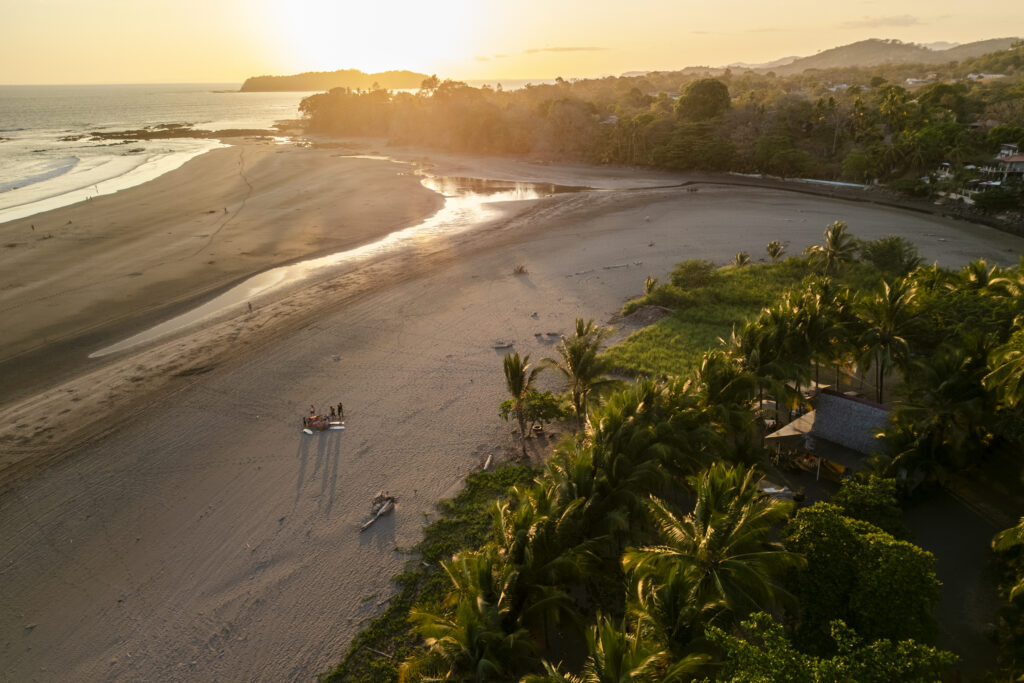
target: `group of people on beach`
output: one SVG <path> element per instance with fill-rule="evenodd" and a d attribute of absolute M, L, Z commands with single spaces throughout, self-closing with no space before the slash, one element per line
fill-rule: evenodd
<path fill-rule="evenodd" d="M 309 417 L 303 416 L 302 420 L 304 429 L 313 427 L 322 428 L 327 428 L 322 425 L 333 423 L 336 421 L 344 421 L 344 416 L 343 403 L 339 402 L 336 407 L 332 405 L 328 414 L 319 414 L 314 405 L 310 405 Z"/>

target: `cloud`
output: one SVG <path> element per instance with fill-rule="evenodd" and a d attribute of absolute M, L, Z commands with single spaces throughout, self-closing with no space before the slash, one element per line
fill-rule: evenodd
<path fill-rule="evenodd" d="M 530 54 L 550 52 L 558 53 L 565 52 L 576 52 L 603 51 L 609 49 L 604 47 L 581 47 L 571 46 L 569 47 L 556 47 L 542 48 L 528 49 L 523 52 L 526 54 Z"/>
<path fill-rule="evenodd" d="M 893 27 L 905 27 L 920 24 L 920 20 L 910 15 L 897 15 L 899 16 L 875 17 L 871 17 L 865 16 L 855 20 L 849 20 L 841 23 L 839 27 L 845 29 L 874 28 Z"/>
<path fill-rule="evenodd" d="M 487 62 L 491 60 L 491 58 L 486 56 L 477 56 L 473 58 L 476 61 L 483 62 Z"/>

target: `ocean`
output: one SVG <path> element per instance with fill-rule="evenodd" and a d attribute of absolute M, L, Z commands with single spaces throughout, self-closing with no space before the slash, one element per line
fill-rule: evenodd
<path fill-rule="evenodd" d="M 191 158 L 225 145 L 212 139 L 113 140 L 93 141 L 84 136 L 93 131 L 131 130 L 162 124 L 193 124 L 195 128 L 212 130 L 270 128 L 275 121 L 298 118 L 298 102 L 310 93 L 239 93 L 237 84 L 159 84 L 137 85 L 0 86 L 0 222 L 12 220 L 141 184 L 179 167 Z"/>

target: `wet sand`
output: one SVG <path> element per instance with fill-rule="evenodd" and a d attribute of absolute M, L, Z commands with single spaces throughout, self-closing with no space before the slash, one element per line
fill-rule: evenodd
<path fill-rule="evenodd" d="M 302 258 L 351 248 L 420 221 L 441 207 L 443 199 L 420 185 L 409 166 L 340 156 L 338 151 L 301 149 L 294 146 L 250 141 L 208 153 L 147 184 L 50 212 L 0 224 L 0 311 L 5 323 L 0 329 L 0 373 L 7 379 L 0 388 L 0 403 L 50 383 L 80 368 L 86 355 L 187 307 L 250 274 Z"/>
<path fill-rule="evenodd" d="M 496 413 L 503 394 L 499 337 L 535 359 L 552 354 L 553 333 L 569 332 L 576 316 L 608 321 L 649 276 L 662 277 L 680 260 L 699 257 L 725 262 L 742 249 L 759 258 L 773 238 L 788 242 L 791 253 L 820 240 L 826 224 L 844 219 L 861 239 L 900 233 L 918 244 L 924 258 L 953 266 L 981 256 L 1003 263 L 1016 263 L 1024 241 L 985 228 L 881 207 L 776 191 L 701 186 L 698 193 L 675 189 L 580 193 L 506 206 L 505 214 L 476 230 L 396 254 L 198 331 L 97 366 L 90 371 L 0 407 L 0 645 L 7 675 L 17 680 L 311 680 L 335 663 L 363 619 L 377 612 L 404 557 L 394 550 L 415 544 L 436 500 L 457 490 L 462 478 L 490 455 L 512 453 L 512 435 Z M 664 184 L 665 175 L 431 155 L 435 168 L 458 175 L 528 179 L 606 187 Z M 309 437 L 300 433 L 299 418 L 313 402 L 319 407 L 344 400 L 348 429 Z M 357 532 L 380 488 L 398 496 L 397 510 L 363 534 Z M 515 264 L 526 265 L 525 276 L 511 273 Z"/>

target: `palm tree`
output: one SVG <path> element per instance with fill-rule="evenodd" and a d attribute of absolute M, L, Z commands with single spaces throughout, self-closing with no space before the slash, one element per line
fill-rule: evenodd
<path fill-rule="evenodd" d="M 884 283 L 882 292 L 861 302 L 859 317 L 864 330 L 859 341 L 865 371 L 875 366 L 876 382 L 876 401 L 882 404 L 884 395 L 884 379 L 896 365 L 905 367 L 909 360 L 908 333 L 912 331 L 915 318 L 911 305 L 915 295 L 915 291 L 909 279 L 901 279 L 892 284 Z"/>
<path fill-rule="evenodd" d="M 777 304 L 763 310 L 760 316 L 743 330 L 743 350 L 741 354 L 749 364 L 748 370 L 755 374 L 772 395 L 776 403 L 776 420 L 781 419 L 780 410 L 783 405 L 791 409 L 800 401 L 799 386 L 810 378 L 809 353 L 805 338 L 800 332 L 800 311 L 803 304 L 799 296 L 794 293 L 785 295 Z M 795 381 L 797 389 L 788 386 L 791 381 Z"/>
<path fill-rule="evenodd" d="M 493 549 L 485 547 L 482 552 L 467 552 L 442 565 L 453 587 L 440 611 L 414 610 L 409 615 L 417 624 L 417 630 L 426 639 L 427 651 L 423 655 L 404 663 L 400 670 L 401 680 L 479 681 L 508 680 L 514 672 L 530 660 L 534 650 L 533 642 L 526 629 L 516 628 L 509 617 L 504 588 L 500 580 L 499 561 Z"/>
<path fill-rule="evenodd" d="M 691 654 L 679 661 L 654 638 L 640 634 L 625 623 L 619 625 L 603 614 L 599 614 L 596 622 L 587 635 L 587 643 L 589 655 L 579 677 L 564 673 L 545 661 L 545 674 L 526 677 L 522 683 L 632 683 L 636 681 L 647 681 L 664 683 L 691 680 L 694 673 L 711 658 L 705 655 Z"/>
<path fill-rule="evenodd" d="M 941 288 L 949 286 L 952 277 L 950 272 L 938 266 L 937 261 L 930 266 L 919 266 L 910 274 L 910 278 L 916 290 L 929 293 L 937 291 Z"/>
<path fill-rule="evenodd" d="M 841 391 L 841 368 L 851 362 L 857 351 L 853 339 L 857 325 L 857 319 L 853 309 L 853 296 L 849 288 L 836 286 L 832 279 L 825 277 L 811 281 L 805 298 L 811 301 L 818 318 L 813 325 L 808 325 L 808 342 L 816 367 L 824 363 L 832 363 L 835 367 L 835 389 Z M 816 369 L 816 382 L 819 375 Z"/>
<path fill-rule="evenodd" d="M 942 348 L 929 359 L 912 364 L 914 387 L 908 399 L 894 411 L 885 433 L 893 451 L 892 470 L 904 469 L 940 477 L 950 470 L 958 470 L 970 464 L 971 459 L 985 451 L 991 439 L 986 417 L 991 414 L 981 382 L 981 375 L 985 371 L 983 351 L 972 353 L 960 346 Z M 971 344 L 968 339 L 961 344 Z"/>
<path fill-rule="evenodd" d="M 1005 295 L 1013 286 L 1013 282 L 1009 279 L 1002 276 L 998 265 L 989 266 L 983 258 L 967 264 L 960 272 L 967 290 L 984 294 Z"/>
<path fill-rule="evenodd" d="M 574 409 L 581 429 L 584 423 L 588 405 L 594 397 L 621 383 L 606 377 L 610 369 L 610 363 L 598 353 L 602 341 L 610 334 L 610 330 L 596 326 L 592 320 L 577 319 L 575 334 L 569 338 L 562 337 L 561 343 L 556 347 L 559 359 L 545 358 L 542 362 L 544 367 L 550 367 L 559 372 L 568 383 Z"/>
<path fill-rule="evenodd" d="M 734 329 L 728 340 L 720 340 L 730 356 L 737 359 L 741 370 L 752 377 L 757 393 L 759 410 L 763 410 L 766 391 L 776 399 L 776 422 L 779 418 L 779 406 L 789 403 L 792 398 L 787 382 L 793 371 L 783 347 L 788 323 L 780 310 L 764 309 L 758 319 L 745 323 L 739 332 Z"/>
<path fill-rule="evenodd" d="M 839 271 L 845 263 L 853 260 L 856 250 L 856 243 L 854 239 L 848 232 L 848 227 L 846 223 L 839 221 L 835 221 L 827 227 L 824 234 L 825 240 L 824 245 L 813 245 L 805 250 L 820 267 L 824 274 L 829 275 Z"/>
<path fill-rule="evenodd" d="M 741 267 L 746 266 L 750 264 L 750 256 L 748 252 L 742 251 L 735 253 L 732 266 Z"/>
<path fill-rule="evenodd" d="M 786 247 L 783 246 L 782 243 L 777 240 L 772 240 L 765 249 L 768 253 L 768 257 L 772 259 L 772 264 L 782 258 L 782 252 L 786 251 Z"/>
<path fill-rule="evenodd" d="M 637 602 L 635 609 L 641 620 L 663 630 L 675 649 L 683 646 L 707 624 L 741 618 L 752 611 L 766 609 L 789 595 L 775 583 L 783 570 L 800 564 L 802 559 L 799 555 L 782 550 L 779 544 L 771 540 L 771 526 L 787 518 L 792 505 L 768 497 L 759 491 L 755 469 L 733 468 L 718 462 L 700 476 L 689 478 L 696 491 L 696 503 L 691 514 L 680 518 L 662 501 L 652 497 L 647 508 L 664 544 L 627 550 L 623 557 L 623 567 L 633 580 Z"/>
<path fill-rule="evenodd" d="M 560 505 L 550 489 L 541 486 L 513 487 L 509 500 L 498 501 L 491 509 L 496 542 L 503 564 L 503 580 L 505 596 L 510 614 L 519 624 L 540 633 L 547 646 L 549 622 L 577 624 L 578 618 L 574 604 L 562 586 L 571 584 L 576 579 L 582 563 L 569 545 L 574 542 L 572 525 L 574 518 Z"/>
<path fill-rule="evenodd" d="M 1021 405 L 1024 400 L 1024 327 L 1019 327 L 1010 338 L 1006 344 L 994 350 L 990 356 L 989 363 L 990 372 L 983 378 L 983 384 L 989 391 L 993 391 L 1007 406 L 1014 407 Z"/>
<path fill-rule="evenodd" d="M 994 537 L 992 543 L 992 550 L 999 552 L 1006 551 L 1019 546 L 1024 546 L 1024 516 L 1016 526 L 1003 530 Z M 1018 574 L 1016 584 L 1012 586 L 1008 597 L 1012 601 L 1024 594 L 1024 574 Z"/>
<path fill-rule="evenodd" d="M 750 408 L 756 386 L 756 379 L 752 374 L 745 372 L 739 362 L 722 349 L 707 351 L 702 357 L 701 364 L 688 384 L 688 388 L 695 391 L 701 408 L 726 436 L 740 436 L 748 432 L 753 423 L 755 415 Z"/>
<path fill-rule="evenodd" d="M 518 351 L 504 356 L 504 371 L 506 388 L 513 402 L 513 412 L 518 423 L 523 457 L 527 457 L 526 446 L 526 405 L 535 379 L 541 368 L 531 368 L 529 364 L 530 355 L 520 358 Z"/>

